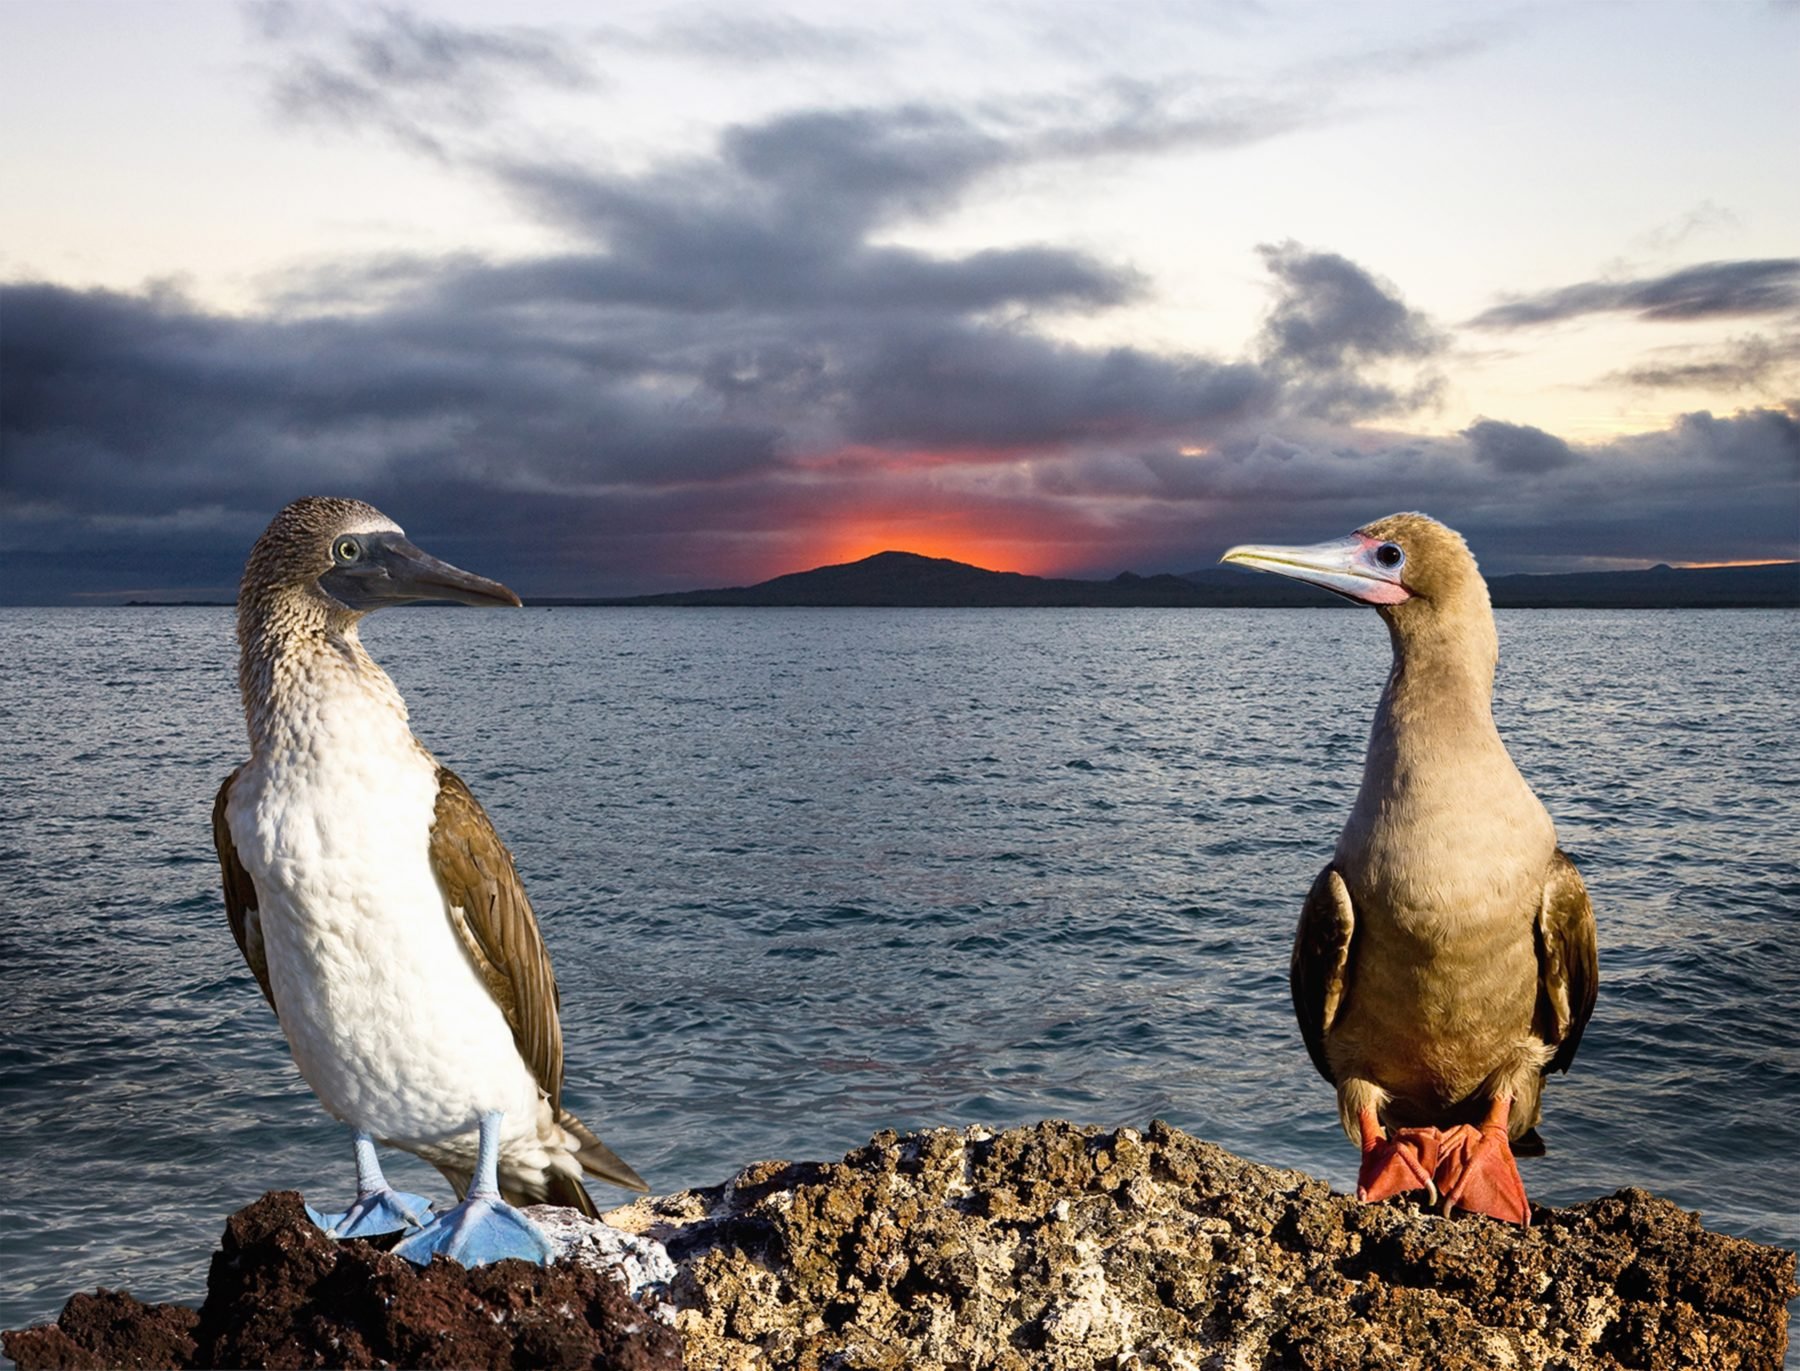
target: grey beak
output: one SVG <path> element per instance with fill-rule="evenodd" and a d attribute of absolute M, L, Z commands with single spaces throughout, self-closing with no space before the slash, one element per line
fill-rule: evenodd
<path fill-rule="evenodd" d="M 365 612 L 394 605 L 424 601 L 448 601 L 477 606 L 519 606 L 523 603 L 514 591 L 500 583 L 463 570 L 434 557 L 398 535 L 367 539 L 363 556 L 354 563 L 335 566 L 319 579 L 321 587 L 331 596 L 354 611 Z"/>

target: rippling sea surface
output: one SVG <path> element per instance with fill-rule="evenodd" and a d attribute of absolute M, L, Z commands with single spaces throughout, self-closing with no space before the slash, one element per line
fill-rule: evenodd
<path fill-rule="evenodd" d="M 1293 921 L 1349 807 L 1389 651 L 1381 622 L 1357 611 L 586 610 L 392 612 L 366 624 L 364 639 L 407 696 L 418 735 L 471 784 L 515 852 L 560 975 L 567 1054 L 566 1099 L 661 1192 L 719 1181 L 756 1158 L 833 1159 L 882 1128 L 1039 1120 L 1142 1126 L 1158 1116 L 1255 1159 L 1353 1185 L 1357 1158 L 1298 1039 L 1285 981 Z M 0 610 L 0 1226 L 0 1327 L 50 1319 L 74 1289 L 123 1285 L 143 1298 L 196 1300 L 227 1213 L 274 1187 L 341 1204 L 354 1188 L 349 1140 L 302 1083 L 225 923 L 208 821 L 216 785 L 246 754 L 227 609 Z M 1533 1197 L 1557 1205 L 1637 1184 L 1669 1196 L 1727 1232 L 1796 1247 L 1800 1103 L 1800 619 L 1790 612 L 1504 612 L 1496 713 L 1513 755 L 1552 813 L 1598 910 L 1602 973 L 1598 1008 L 1572 1073 L 1546 1090 L 1548 1157 L 1523 1164 Z M 434 1197 L 449 1191 L 429 1166 L 393 1153 L 390 1177 Z"/>

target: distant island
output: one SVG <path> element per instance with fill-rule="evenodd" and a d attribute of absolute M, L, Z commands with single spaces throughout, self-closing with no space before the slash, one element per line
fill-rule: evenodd
<path fill-rule="evenodd" d="M 986 569 L 953 560 L 889 550 L 852 562 L 787 574 L 752 585 L 622 597 L 566 596 L 529 597 L 534 607 L 677 607 L 1106 608 L 1289 608 L 1349 607 L 1349 602 L 1317 588 L 1228 566 L 1146 576 L 1125 572 L 1109 580 L 1049 578 Z M 1554 574 L 1497 575 L 1488 579 L 1495 608 L 1691 609 L 1696 608 L 1800 608 L 1800 561 L 1688 569 L 1662 565 L 1640 570 Z M 231 600 L 131 600 L 125 607 L 230 606 Z"/>
<path fill-rule="evenodd" d="M 948 559 L 890 550 L 857 561 L 788 574 L 752 585 L 625 597 L 541 597 L 529 602 L 538 606 L 846 607 L 1015 608 L 1046 607 L 1175 607 L 1230 608 L 1347 606 L 1348 602 L 1321 590 L 1228 567 L 1144 576 L 1126 573 L 1104 581 L 1051 578 L 992 571 Z M 1660 565 L 1645 570 L 1491 577 L 1488 584 L 1496 608 L 1800 608 L 1800 561 L 1753 566 L 1682 568 Z"/>

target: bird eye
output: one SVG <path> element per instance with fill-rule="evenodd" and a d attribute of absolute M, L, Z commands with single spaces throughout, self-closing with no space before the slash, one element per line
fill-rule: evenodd
<path fill-rule="evenodd" d="M 1374 553 L 1375 560 L 1382 566 L 1389 569 L 1396 569 L 1404 563 L 1405 557 L 1403 550 L 1396 544 L 1392 542 L 1386 542 L 1377 547 Z"/>
<path fill-rule="evenodd" d="M 338 541 L 335 548 L 335 554 L 338 561 L 346 563 L 357 561 L 361 554 L 361 548 L 356 540 L 349 538 L 343 538 Z"/>

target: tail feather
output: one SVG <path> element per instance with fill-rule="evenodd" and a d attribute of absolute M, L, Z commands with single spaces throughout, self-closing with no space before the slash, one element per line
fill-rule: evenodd
<path fill-rule="evenodd" d="M 577 1177 L 551 1168 L 526 1177 L 502 1167 L 499 1171 L 501 1197 L 508 1203 L 520 1207 L 541 1204 L 553 1204 L 575 1209 L 589 1217 L 598 1217 L 598 1208 Z M 437 1162 L 438 1168 L 451 1183 L 459 1201 L 466 1197 L 473 1178 L 470 1171 Z"/>
<path fill-rule="evenodd" d="M 503 1159 L 498 1176 L 502 1198 L 516 1206 L 547 1203 L 572 1208 L 588 1216 L 597 1218 L 599 1210 L 578 1176 L 553 1165 L 525 1174 L 509 1170 Z M 570 1154 L 584 1172 L 608 1184 L 642 1193 L 649 1190 L 647 1183 L 575 1116 L 566 1110 L 557 1110 L 556 1123 L 575 1145 Z M 454 1187 L 458 1200 L 465 1198 L 474 1176 L 467 1162 L 439 1155 L 428 1158 Z"/>
<path fill-rule="evenodd" d="M 601 1141 L 598 1136 L 569 1111 L 559 1110 L 557 1123 L 581 1143 L 575 1155 L 586 1172 L 609 1184 L 641 1193 L 648 1193 L 649 1187 L 636 1171 Z M 575 1188 L 580 1189 L 579 1183 L 574 1181 Z"/>
<path fill-rule="evenodd" d="M 542 1202 L 574 1209 L 588 1217 L 597 1218 L 599 1212 L 593 1200 L 579 1180 L 575 1177 L 552 1171 L 546 1177 L 546 1187 L 547 1194 Z"/>

